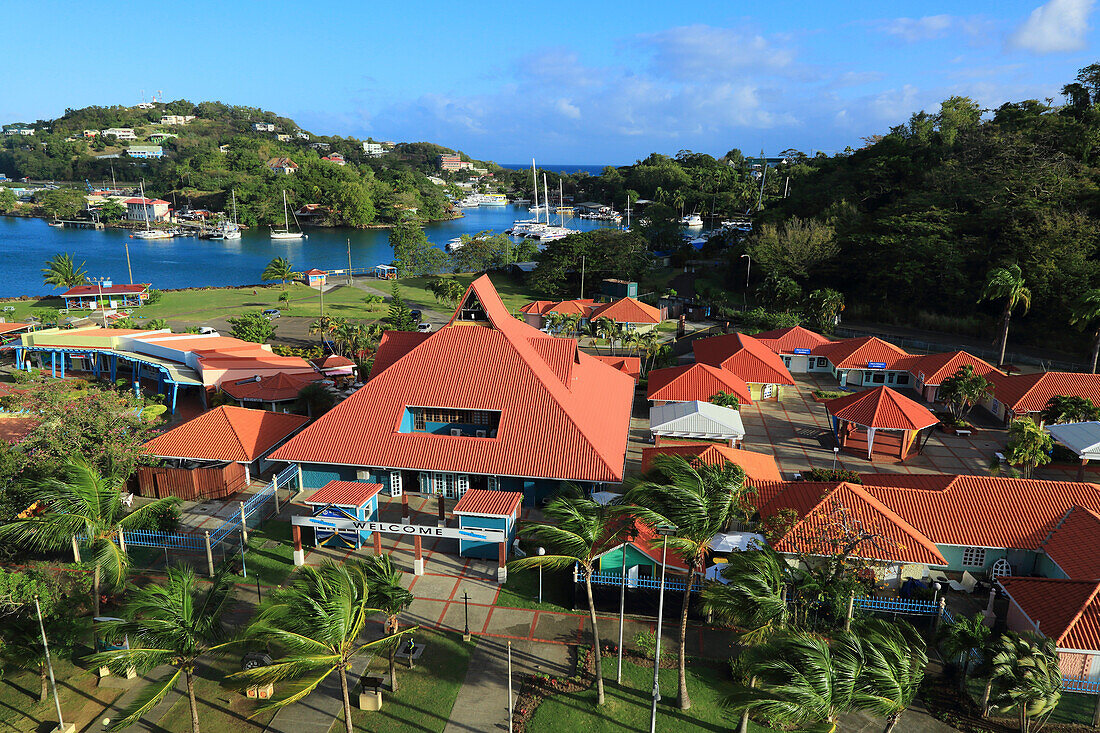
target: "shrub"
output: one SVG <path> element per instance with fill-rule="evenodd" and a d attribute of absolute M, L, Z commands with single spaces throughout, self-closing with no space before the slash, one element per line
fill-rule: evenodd
<path fill-rule="evenodd" d="M 155 304 L 161 300 L 163 296 L 163 291 L 151 288 L 150 288 L 148 292 L 148 298 L 145 302 L 145 305 L 151 305 Z"/>
<path fill-rule="evenodd" d="M 829 390 L 815 389 L 812 393 L 813 396 L 820 399 L 831 399 L 846 396 L 851 393 L 837 390 Z"/>
<path fill-rule="evenodd" d="M 761 307 L 757 307 L 739 314 L 736 319 L 742 331 L 747 332 L 756 332 L 767 331 L 796 326 L 800 325 L 802 320 L 799 314 L 790 312 L 777 312 L 769 311 Z"/>
<path fill-rule="evenodd" d="M 15 382 L 21 384 L 25 384 L 36 380 L 40 375 L 39 370 L 35 369 L 28 370 L 30 371 L 17 370 L 12 373 L 12 377 Z"/>
<path fill-rule="evenodd" d="M 643 654 L 646 659 L 653 660 L 656 652 L 657 637 L 655 631 L 651 630 L 637 633 L 634 638 L 634 643 L 639 652 Z M 662 644 L 661 651 L 662 656 L 666 656 L 667 651 L 666 645 Z"/>
<path fill-rule="evenodd" d="M 858 473 L 852 470 L 824 468 L 813 468 L 802 472 L 802 480 L 806 481 L 823 482 L 832 482 L 841 481 L 860 485 L 864 484 Z"/>

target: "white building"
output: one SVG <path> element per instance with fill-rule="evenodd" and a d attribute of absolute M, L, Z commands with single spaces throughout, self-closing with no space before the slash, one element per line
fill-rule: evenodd
<path fill-rule="evenodd" d="M 4 133 L 7 136 L 12 136 L 16 135 L 29 136 L 35 134 L 35 128 L 19 127 L 13 127 L 5 130 Z"/>
<path fill-rule="evenodd" d="M 380 157 L 385 154 L 385 149 L 381 143 L 371 142 L 363 142 L 362 144 L 364 153 L 370 157 Z"/>
<path fill-rule="evenodd" d="M 101 131 L 101 135 L 105 136 L 112 135 L 121 140 L 137 140 L 136 136 L 132 128 L 109 128 Z"/>
<path fill-rule="evenodd" d="M 132 145 L 127 150 L 127 156 L 133 158 L 149 159 L 153 158 L 158 159 L 163 157 L 163 150 L 161 146 L 157 145 Z"/>
<path fill-rule="evenodd" d="M 127 219 L 131 221 L 145 221 L 147 212 L 150 221 L 167 221 L 169 217 L 169 201 L 136 197 L 128 199 L 124 202 L 127 208 Z"/>
<path fill-rule="evenodd" d="M 165 115 L 160 118 L 160 124 L 167 125 L 184 125 L 196 118 L 194 115 Z"/>
<path fill-rule="evenodd" d="M 299 131 L 294 134 L 298 139 L 307 140 L 311 139 L 309 133 Z"/>
<path fill-rule="evenodd" d="M 270 132 L 274 132 L 276 128 L 275 124 L 269 123 L 257 122 L 259 123 L 252 123 L 251 127 L 255 131 Z"/>

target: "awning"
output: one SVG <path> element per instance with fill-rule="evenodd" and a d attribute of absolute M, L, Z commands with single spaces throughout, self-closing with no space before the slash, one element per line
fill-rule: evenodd
<path fill-rule="evenodd" d="M 650 413 L 650 430 L 654 435 L 700 439 L 721 440 L 742 440 L 746 434 L 739 411 L 733 409 L 719 406 L 708 402 L 692 401 L 686 402 L 669 403 L 651 408 Z"/>

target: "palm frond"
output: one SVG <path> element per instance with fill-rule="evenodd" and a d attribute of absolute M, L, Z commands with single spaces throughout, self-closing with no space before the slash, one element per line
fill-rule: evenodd
<path fill-rule="evenodd" d="M 143 690 L 130 706 L 124 711 L 121 719 L 114 720 L 108 730 L 113 732 L 124 729 L 138 722 L 141 718 L 152 710 L 176 685 L 183 671 L 178 668 L 173 674 L 163 681 L 150 684 Z"/>

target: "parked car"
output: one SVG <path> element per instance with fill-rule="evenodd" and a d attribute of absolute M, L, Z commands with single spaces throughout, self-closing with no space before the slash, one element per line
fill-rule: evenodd
<path fill-rule="evenodd" d="M 201 327 L 198 329 L 198 333 L 203 335 L 216 336 L 214 337 L 220 336 L 218 331 L 212 327 Z"/>
<path fill-rule="evenodd" d="M 432 326 L 430 322 L 420 321 L 417 326 L 417 331 L 423 333 L 427 333 L 432 330 Z"/>
<path fill-rule="evenodd" d="M 412 317 L 415 321 L 419 323 L 422 319 L 422 314 L 421 310 L 417 309 L 412 309 L 410 312 Z"/>
<path fill-rule="evenodd" d="M 281 314 L 280 310 L 276 309 L 266 309 L 261 312 L 265 316 L 269 319 L 273 319 L 280 318 Z"/>

